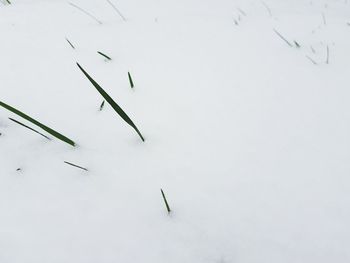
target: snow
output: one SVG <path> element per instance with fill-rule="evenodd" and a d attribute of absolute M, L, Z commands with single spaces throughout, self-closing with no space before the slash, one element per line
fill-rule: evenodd
<path fill-rule="evenodd" d="M 10 121 L 11 117 L 41 131 L 35 126 L 5 109 L 0 111 L 0 263 L 51 263 L 174 262 L 178 263 L 283 262 L 350 262 L 350 230 L 349 187 L 350 125 L 349 84 L 350 4 L 345 0 L 306 1 L 302 0 L 249 0 L 182 0 L 112 1 L 127 19 L 123 21 L 106 1 L 78 0 L 70 1 L 103 21 L 101 25 L 63 0 L 13 0 L 11 5 L 0 5 L 0 100 L 24 112 L 77 142 L 78 146 L 74 148 L 54 138 L 50 141 Z M 78 68 L 76 61 L 92 76 L 130 116 L 147 140 L 143 143 L 134 131 L 106 104 L 100 113 L 99 107 L 103 99 Z M 159 188 L 164 190 L 172 212 L 168 216 Z M 88 172 L 66 165 L 64 161 L 87 167 Z M 274 28 L 294 45 L 290 47 L 275 33 Z M 135 89 L 131 89 L 128 82 L 128 70 L 134 79 Z M 106 61 L 96 51 L 112 56 L 112 61 Z M 77 49 L 72 50 L 65 38 L 69 39 Z M 327 45 L 329 49 L 329 64 L 326 63 Z M 313 64 L 306 56 L 312 58 L 318 65 Z M 270 15 L 263 2 L 271 9 Z"/>

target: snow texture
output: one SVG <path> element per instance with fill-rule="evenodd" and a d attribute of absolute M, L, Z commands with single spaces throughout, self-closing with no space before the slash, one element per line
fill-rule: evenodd
<path fill-rule="evenodd" d="M 349 86 L 350 36 L 350 2 L 345 0 L 110 0 L 124 17 L 125 21 L 106 0 L 70 0 L 73 4 L 92 14 L 101 24 L 64 0 L 12 0 L 10 4 L 0 4 L 0 100 L 20 110 L 77 142 L 77 147 L 69 146 L 4 108 L 0 108 L 0 263 L 237 263 L 346 263 L 350 262 L 350 177 L 350 90 Z M 76 61 L 91 75 L 132 119 L 147 140 L 143 143 L 133 129 L 107 104 L 99 111 L 103 99 L 77 66 Z M 51 137 L 51 141 L 11 121 L 9 116 Z M 159 188 L 164 190 L 172 212 L 168 214 Z M 86 167 L 87 171 L 68 165 L 64 161 Z M 101 51 L 113 59 L 108 61 L 96 52 Z M 136 87 L 130 89 L 128 71 Z M 71 48 L 66 38 L 76 47 Z"/>

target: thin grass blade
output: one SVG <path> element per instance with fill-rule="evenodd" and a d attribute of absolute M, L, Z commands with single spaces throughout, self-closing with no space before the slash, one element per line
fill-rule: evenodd
<path fill-rule="evenodd" d="M 44 137 L 49 140 L 50 140 L 52 139 L 47 136 L 32 128 L 12 118 L 9 118 L 10 120 L 30 130 Z"/>
<path fill-rule="evenodd" d="M 122 14 L 111 1 L 107 0 L 107 1 L 118 14 L 125 22 L 126 20 L 126 19 Z"/>
<path fill-rule="evenodd" d="M 164 193 L 162 189 L 160 189 L 161 191 L 162 196 L 165 204 L 166 206 L 167 212 L 170 213 L 171 211 L 171 210 L 168 203 Z"/>
<path fill-rule="evenodd" d="M 277 30 L 273 29 L 276 34 L 283 40 L 291 47 L 293 47 L 293 45 L 284 37 L 280 34 Z"/>
<path fill-rule="evenodd" d="M 75 142 L 65 136 L 54 130 L 46 126 L 38 121 L 34 119 L 22 112 L 16 109 L 5 103 L 0 101 L 0 106 L 1 106 L 10 111 L 23 118 L 37 126 L 44 130 L 53 136 L 71 145 L 71 146 L 75 146 Z"/>
<path fill-rule="evenodd" d="M 100 106 L 100 111 L 102 111 L 104 107 L 105 101 L 104 99 Z"/>
<path fill-rule="evenodd" d="M 63 162 L 69 165 L 83 170 L 88 171 L 88 169 L 78 165 L 65 161 Z"/>
<path fill-rule="evenodd" d="M 87 78 L 97 90 L 112 107 L 120 117 L 134 129 L 137 133 L 143 142 L 144 141 L 145 141 L 142 135 L 136 126 L 128 116 L 115 101 L 111 98 L 95 80 L 77 63 L 77 65 L 79 68 Z"/>
<path fill-rule="evenodd" d="M 73 49 L 75 49 L 74 45 L 67 39 L 69 38 L 66 38 L 66 40 Z"/>
<path fill-rule="evenodd" d="M 247 16 L 247 15 L 241 8 L 237 8 L 237 9 L 243 16 Z"/>
<path fill-rule="evenodd" d="M 315 65 L 317 65 L 317 62 L 314 61 L 316 60 L 314 60 L 310 57 L 307 55 L 306 54 L 306 58 L 307 58 Z"/>
<path fill-rule="evenodd" d="M 111 58 L 105 54 L 99 51 L 97 51 L 97 53 L 109 60 L 112 60 L 112 58 Z"/>
<path fill-rule="evenodd" d="M 128 72 L 128 77 L 131 88 L 134 88 L 134 85 L 130 72 Z"/>
<path fill-rule="evenodd" d="M 69 4 L 79 10 L 87 15 L 98 23 L 98 24 L 102 24 L 103 23 L 94 16 L 85 10 L 78 6 L 73 3 L 69 2 Z"/>
<path fill-rule="evenodd" d="M 265 2 L 261 1 L 263 5 L 266 9 L 271 17 L 272 17 L 272 12 L 270 8 L 269 7 Z"/>

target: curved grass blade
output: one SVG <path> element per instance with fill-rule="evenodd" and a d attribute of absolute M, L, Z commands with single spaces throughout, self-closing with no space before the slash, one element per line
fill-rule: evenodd
<path fill-rule="evenodd" d="M 91 18 L 95 20 L 98 24 L 102 24 L 103 23 L 94 16 L 85 10 L 78 6 L 73 3 L 69 2 L 69 4 L 79 10 L 84 13 Z"/>
<path fill-rule="evenodd" d="M 92 84 L 97 90 L 112 107 L 124 121 L 130 125 L 137 133 L 140 137 L 142 141 L 146 141 L 145 140 L 140 132 L 136 126 L 128 116 L 113 99 L 109 96 L 97 82 L 80 66 L 78 62 L 77 65 L 79 68 Z"/>
<path fill-rule="evenodd" d="M 99 51 L 97 51 L 97 53 L 109 60 L 112 60 L 112 58 L 111 58 L 105 54 Z"/>
<path fill-rule="evenodd" d="M 134 85 L 130 72 L 128 72 L 128 77 L 131 88 L 134 88 Z"/>
<path fill-rule="evenodd" d="M 72 166 L 83 170 L 88 171 L 88 169 L 78 165 L 65 161 L 63 162 L 65 163 Z"/>
<path fill-rule="evenodd" d="M 12 118 L 9 118 L 10 120 L 30 130 L 44 137 L 49 140 L 50 140 L 52 139 L 47 136 L 28 126 Z"/>
<path fill-rule="evenodd" d="M 268 5 L 264 2 L 262 1 L 263 6 L 265 7 L 271 17 L 272 17 L 272 12 Z"/>
<path fill-rule="evenodd" d="M 126 20 L 126 19 L 122 14 L 111 1 L 107 0 L 107 1 L 118 14 L 125 22 Z"/>
<path fill-rule="evenodd" d="M 71 146 L 75 146 L 75 142 L 63 135 L 52 129 L 48 127 L 36 120 L 32 118 L 24 113 L 20 111 L 1 101 L 0 102 L 0 106 L 1 106 L 10 111 L 23 118 L 37 126 L 44 130 L 53 136 L 71 145 Z"/>

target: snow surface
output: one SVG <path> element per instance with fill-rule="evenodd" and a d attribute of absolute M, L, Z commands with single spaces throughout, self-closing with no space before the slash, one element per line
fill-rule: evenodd
<path fill-rule="evenodd" d="M 350 3 L 346 0 L 240 0 L 111 0 L 128 20 L 123 21 L 105 0 L 70 0 L 102 21 L 101 25 L 64 0 L 12 0 L 12 5 L 0 5 L 0 99 L 64 134 L 79 144 L 74 148 L 56 139 L 50 141 L 10 121 L 7 117 L 12 117 L 34 128 L 38 128 L 3 108 L 0 109 L 0 263 L 109 263 L 116 262 L 177 263 L 242 262 L 246 263 L 331 262 L 350 262 L 350 178 L 350 103 L 349 72 L 350 50 Z M 75 65 L 80 63 L 129 115 L 146 138 L 145 144 L 108 104 L 100 113 L 102 98 Z M 159 188 L 163 188 L 172 211 L 168 216 Z M 89 168 L 88 172 L 66 165 L 64 160 Z M 127 75 L 128 70 L 132 75 L 136 87 L 130 90 Z M 112 57 L 113 61 L 105 61 L 96 51 L 101 51 Z M 292 48 L 275 33 L 274 29 L 292 43 Z M 72 49 L 64 38 L 69 39 L 77 49 Z M 329 64 L 325 62 L 329 46 Z M 302 47 L 296 48 L 294 40 Z"/>

